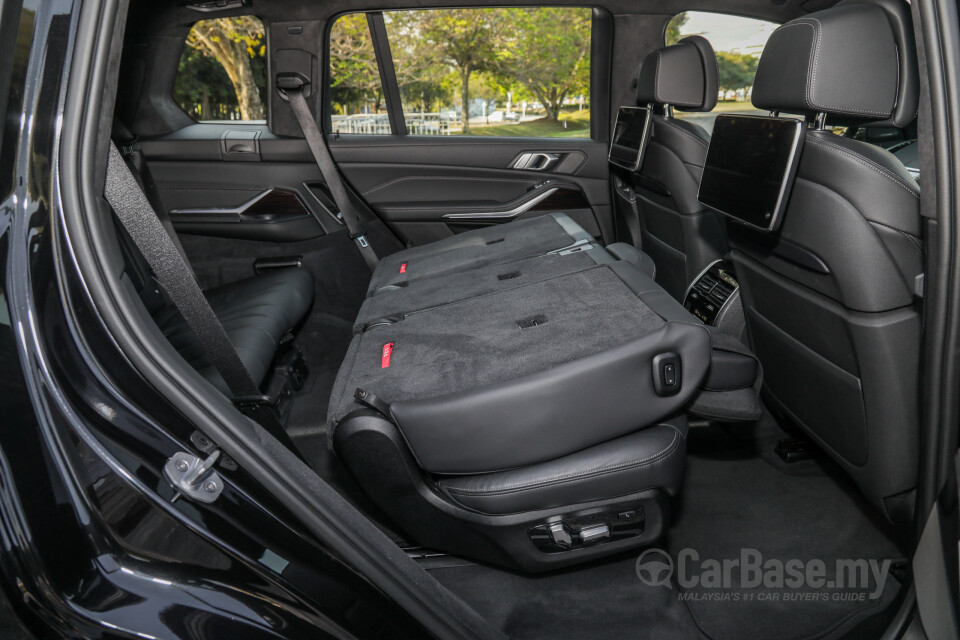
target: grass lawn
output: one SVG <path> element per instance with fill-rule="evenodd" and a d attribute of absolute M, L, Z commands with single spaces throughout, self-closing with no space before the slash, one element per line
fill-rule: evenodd
<path fill-rule="evenodd" d="M 483 136 L 538 137 L 577 137 L 586 138 L 590 136 L 590 111 L 586 109 L 582 111 L 564 112 L 567 125 L 565 129 L 562 122 L 554 122 L 543 118 L 520 123 L 482 126 L 472 125 L 470 131 L 470 135 Z"/>
<path fill-rule="evenodd" d="M 741 112 L 746 111 L 752 111 L 757 110 L 748 99 L 747 101 L 719 101 L 715 107 L 714 112 L 724 112 L 737 111 Z"/>

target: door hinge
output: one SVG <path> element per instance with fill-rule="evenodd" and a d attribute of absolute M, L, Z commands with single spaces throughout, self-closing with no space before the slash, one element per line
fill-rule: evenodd
<path fill-rule="evenodd" d="M 168 459 L 164 467 L 164 476 L 176 492 L 172 501 L 176 501 L 181 495 L 185 495 L 195 500 L 206 503 L 213 503 L 223 491 L 224 485 L 223 480 L 213 467 L 221 455 L 220 449 L 213 451 L 204 459 L 187 452 L 178 452 Z"/>

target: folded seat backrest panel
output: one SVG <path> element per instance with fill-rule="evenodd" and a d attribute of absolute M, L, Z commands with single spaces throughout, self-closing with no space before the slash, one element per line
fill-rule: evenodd
<path fill-rule="evenodd" d="M 588 251 L 580 251 L 566 254 L 556 253 L 483 266 L 453 273 L 420 279 L 403 287 L 385 289 L 366 299 L 358 315 L 355 331 L 360 332 L 366 326 L 386 318 L 399 317 L 409 313 L 518 287 L 551 278 L 573 273 L 594 267 L 598 264 L 598 256 L 610 260 L 609 255 L 599 247 Z"/>
<path fill-rule="evenodd" d="M 677 410 L 689 399 L 706 373 L 710 359 L 710 333 L 697 323 L 667 323 L 609 268 L 605 264 L 579 272 L 412 313 L 398 322 L 373 326 L 354 339 L 333 393 L 329 417 L 334 423 L 361 406 L 351 396 L 359 387 L 396 406 L 394 416 L 425 469 L 440 473 L 467 473 L 499 470 L 507 466 L 549 459 L 642 427 Z M 652 357 L 664 352 L 679 353 L 682 363 L 681 392 L 667 398 L 654 394 Z M 484 446 L 463 446 L 470 431 Z M 439 443 L 457 443 L 453 447 L 428 443 L 436 438 Z"/>
<path fill-rule="evenodd" d="M 419 247 L 415 247 L 387 256 L 380 261 L 369 286 L 369 291 L 372 295 L 384 287 L 402 286 L 419 279 L 527 257 L 540 255 L 578 243 L 585 244 L 594 239 L 562 212 L 519 221 L 482 228 Z"/>

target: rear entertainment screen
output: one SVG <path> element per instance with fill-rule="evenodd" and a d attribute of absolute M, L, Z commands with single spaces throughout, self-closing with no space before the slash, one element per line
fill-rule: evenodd
<path fill-rule="evenodd" d="M 700 185 L 698 198 L 701 203 L 738 221 L 765 230 L 774 230 L 778 227 L 789 197 L 804 138 L 805 123 L 793 119 L 736 115 L 720 115 L 716 119 Z"/>
<path fill-rule="evenodd" d="M 609 162 L 633 171 L 638 170 L 642 161 L 643 152 L 649 137 L 650 124 L 649 109 L 641 107 L 620 107 L 615 125 L 613 138 L 609 153 Z"/>

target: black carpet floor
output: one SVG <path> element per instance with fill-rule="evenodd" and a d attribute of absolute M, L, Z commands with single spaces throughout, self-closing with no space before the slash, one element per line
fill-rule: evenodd
<path fill-rule="evenodd" d="M 876 638 L 894 608 L 900 585 L 890 576 L 879 590 L 871 580 L 866 591 L 842 589 L 741 588 L 738 571 L 732 571 L 732 589 L 682 589 L 675 579 L 671 586 L 646 586 L 637 578 L 636 563 L 639 551 L 591 565 L 542 576 L 526 576 L 468 563 L 431 569 L 432 574 L 510 636 L 517 638 L 710 638 L 714 640 L 753 638 L 794 640 L 804 638 Z M 717 427 L 692 428 L 686 483 L 676 505 L 675 522 L 667 539 L 658 544 L 675 560 L 680 549 L 695 549 L 701 561 L 738 559 L 743 548 L 759 550 L 765 560 L 824 560 L 827 580 L 834 578 L 835 559 L 895 560 L 903 557 L 887 528 L 844 477 L 825 461 L 809 461 L 788 466 L 777 464 L 771 452 L 776 438 L 739 440 Z"/>

